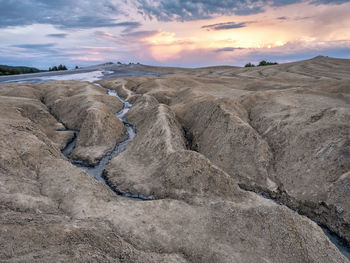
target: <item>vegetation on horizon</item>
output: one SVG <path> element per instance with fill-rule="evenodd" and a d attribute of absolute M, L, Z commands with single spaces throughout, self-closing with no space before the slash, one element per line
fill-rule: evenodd
<path fill-rule="evenodd" d="M 276 65 L 279 63 L 275 62 L 270 62 L 263 60 L 262 61 L 261 60 L 257 66 L 262 66 Z M 245 67 L 256 67 L 256 65 L 253 64 L 249 62 L 249 63 L 246 64 Z"/>
<path fill-rule="evenodd" d="M 41 70 L 37 69 L 38 68 L 19 66 L 14 66 L 0 65 L 0 76 L 12 75 L 23 74 L 34 73 L 41 72 Z"/>
<path fill-rule="evenodd" d="M 255 65 L 250 62 L 246 64 L 245 67 L 255 67 Z"/>
<path fill-rule="evenodd" d="M 61 64 L 58 66 L 54 66 L 49 68 L 49 71 L 59 71 L 68 70 L 66 66 Z"/>

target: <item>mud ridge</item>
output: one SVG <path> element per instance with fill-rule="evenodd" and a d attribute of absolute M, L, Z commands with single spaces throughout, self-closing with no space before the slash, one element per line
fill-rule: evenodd
<path fill-rule="evenodd" d="M 158 200 L 153 196 L 146 196 L 142 194 L 137 194 L 127 191 L 123 191 L 121 190 L 115 185 L 110 181 L 106 175 L 105 170 L 102 175 L 102 177 L 104 180 L 106 185 L 114 192 L 119 196 L 121 196 L 127 198 L 131 200 L 138 201 L 149 201 Z"/>
<path fill-rule="evenodd" d="M 337 215 L 339 213 L 334 205 L 328 205 L 322 201 L 317 203 L 305 200 L 306 201 L 299 200 L 289 195 L 287 191 L 284 189 L 283 185 L 277 178 L 273 178 L 278 181 L 278 186 L 276 190 L 272 191 L 262 186 L 259 186 L 255 184 L 249 185 L 240 183 L 239 185 L 241 189 L 254 192 L 266 198 L 273 200 L 279 204 L 284 205 L 301 215 L 305 216 L 312 220 L 335 236 L 350 254 L 350 241 L 338 233 L 346 233 L 347 229 L 350 229 L 350 226 L 347 222 Z M 253 126 L 253 119 L 251 116 L 251 111 L 249 111 L 248 116 L 249 124 L 256 132 L 267 144 L 272 155 L 269 165 L 269 170 L 275 173 L 276 171 L 276 152 L 269 139 L 260 132 L 258 128 Z M 319 121 L 328 110 L 328 108 L 323 110 L 318 114 L 312 117 L 311 121 L 314 122 Z M 334 224 L 329 222 L 337 222 Z"/>
<path fill-rule="evenodd" d="M 276 153 L 274 149 L 269 141 L 253 124 L 253 119 L 251 116 L 252 112 L 250 110 L 246 113 L 248 113 L 248 123 L 251 128 L 260 136 L 261 140 L 262 140 L 267 144 L 269 151 L 271 155 L 270 161 L 268 165 L 269 165 L 269 169 L 272 169 L 275 173 L 276 167 L 275 169 L 276 163 Z"/>

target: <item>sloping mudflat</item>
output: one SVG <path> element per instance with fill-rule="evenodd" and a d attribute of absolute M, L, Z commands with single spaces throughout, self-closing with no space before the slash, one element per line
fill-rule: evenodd
<path fill-rule="evenodd" d="M 318 57 L 310 61 L 260 68 L 246 69 L 230 67 L 217 67 L 198 69 L 144 68 L 144 70 L 168 73 L 161 77 L 127 77 L 99 81 L 100 87 L 89 82 L 62 81 L 39 84 L 12 84 L 0 86 L 0 145 L 0 261 L 9 262 L 277 262 L 349 262 L 314 221 L 325 226 L 350 244 L 350 201 L 350 124 L 349 91 L 350 61 Z M 126 148 L 109 162 L 103 173 L 104 183 L 95 179 L 71 163 L 72 159 L 86 165 L 96 165 L 102 157 L 126 139 L 125 124 L 114 115 L 124 107 L 120 100 L 107 94 L 107 88 L 115 91 L 133 105 L 125 120 L 136 127 L 136 135 Z M 75 134 L 79 134 L 76 145 L 69 159 L 60 152 L 73 138 Z"/>

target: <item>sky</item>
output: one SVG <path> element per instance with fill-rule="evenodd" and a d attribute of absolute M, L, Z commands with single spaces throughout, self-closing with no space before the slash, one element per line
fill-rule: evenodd
<path fill-rule="evenodd" d="M 262 60 L 275 61 L 282 63 L 311 58 L 320 55 L 350 59 L 350 0 L 74 0 L 0 0 L 0 64 L 33 66 L 43 69 L 59 64 L 64 64 L 69 67 L 94 65 L 106 62 L 139 63 L 151 65 L 193 67 L 216 65 L 229 65 L 242 66 L 249 62 L 256 63 Z"/>

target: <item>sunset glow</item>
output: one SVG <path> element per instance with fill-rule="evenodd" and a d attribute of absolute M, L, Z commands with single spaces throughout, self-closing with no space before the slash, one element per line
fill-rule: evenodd
<path fill-rule="evenodd" d="M 46 3 L 40 14 L 23 13 L 26 23 L 21 25 L 16 19 L 7 16 L 17 10 L 12 2 L 5 5 L 5 9 L 0 11 L 0 24 L 1 44 L 0 58 L 2 64 L 26 64 L 44 68 L 56 62 L 71 65 L 87 65 L 93 62 L 120 61 L 125 62 L 139 62 L 147 64 L 178 66 L 202 66 L 216 64 L 243 65 L 247 62 L 254 62 L 264 59 L 285 62 L 313 57 L 320 54 L 338 57 L 350 58 L 350 1 L 243 1 L 239 8 L 233 1 L 225 1 L 226 4 L 232 2 L 232 10 L 218 4 L 217 10 L 211 11 L 206 10 L 206 1 L 193 1 L 193 5 L 199 8 L 194 10 L 181 6 L 182 1 L 174 1 L 179 5 L 174 4 L 173 9 L 166 9 L 171 1 L 161 0 L 152 1 L 134 0 L 105 0 L 98 4 L 88 1 L 78 1 L 74 4 L 66 0 L 61 0 L 61 7 L 54 9 Z M 65 21 L 62 17 L 69 16 L 70 5 L 87 11 L 84 16 Z M 43 1 L 31 0 L 32 4 L 43 5 Z M 95 15 L 99 11 L 101 17 Z"/>

